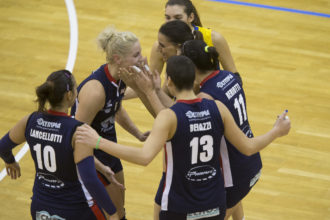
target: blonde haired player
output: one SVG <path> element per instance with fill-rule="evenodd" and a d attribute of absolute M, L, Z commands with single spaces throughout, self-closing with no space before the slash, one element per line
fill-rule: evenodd
<path fill-rule="evenodd" d="M 140 64 L 144 59 L 141 54 L 141 47 L 138 39 L 134 33 L 118 31 L 112 27 L 108 27 L 100 33 L 97 40 L 100 48 L 106 53 L 106 63 L 102 65 L 83 81 L 78 88 L 78 96 L 75 104 L 71 111 L 76 119 L 91 125 L 95 129 L 105 138 L 112 141 L 117 142 L 115 126 L 115 121 L 131 134 L 141 141 L 145 140 L 149 133 L 147 132 L 143 133 L 136 127 L 129 117 L 126 111 L 121 104 L 126 88 L 125 83 L 118 77 L 119 69 Z M 124 191 L 119 187 L 109 182 L 103 173 L 98 172 L 100 178 L 103 182 L 117 209 L 120 218 L 125 219 L 124 199 L 125 195 Z M 124 177 L 123 168 L 120 160 L 99 150 L 94 150 L 95 157 L 105 165 L 111 168 L 115 173 L 115 177 L 120 183 L 124 184 Z"/>

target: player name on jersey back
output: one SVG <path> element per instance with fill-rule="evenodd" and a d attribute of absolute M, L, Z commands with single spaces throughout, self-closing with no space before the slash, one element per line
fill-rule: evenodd
<path fill-rule="evenodd" d="M 227 98 L 228 98 L 229 101 L 236 93 L 238 93 L 241 89 L 241 87 L 237 82 L 234 86 L 225 93 Z"/>
<path fill-rule="evenodd" d="M 59 143 L 63 142 L 62 141 L 62 135 L 55 134 L 53 133 L 45 132 L 37 130 L 31 129 L 30 132 L 30 136 L 35 138 L 43 140 L 48 141 Z"/>
<path fill-rule="evenodd" d="M 212 129 L 212 126 L 210 121 L 207 122 L 199 123 L 190 124 L 190 132 L 206 131 Z"/>

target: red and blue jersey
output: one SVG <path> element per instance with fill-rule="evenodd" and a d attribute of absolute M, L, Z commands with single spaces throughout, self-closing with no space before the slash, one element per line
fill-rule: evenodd
<path fill-rule="evenodd" d="M 78 94 L 81 89 L 87 82 L 91 80 L 95 80 L 99 81 L 102 85 L 104 89 L 105 95 L 105 104 L 101 110 L 97 113 L 91 124 L 91 125 L 102 137 L 112 141 L 117 142 L 117 139 L 115 127 L 115 113 L 119 110 L 126 88 L 125 83 L 121 80 L 116 81 L 111 75 L 108 68 L 108 64 L 103 64 L 95 71 L 82 82 L 78 87 Z M 94 150 L 94 155 L 104 164 L 112 168 L 116 172 L 123 169 L 119 159 L 112 156 L 100 150 Z M 78 98 L 75 104 L 71 110 L 71 114 L 74 116 L 79 106 Z M 113 167 L 118 165 L 118 168 Z"/>
<path fill-rule="evenodd" d="M 161 205 L 161 210 L 182 213 L 190 213 L 202 211 L 224 206 L 226 202 L 223 178 L 220 168 L 220 144 L 224 129 L 221 117 L 217 107 L 214 101 L 205 99 L 196 99 L 192 100 L 178 100 L 170 109 L 175 113 L 177 120 L 177 128 L 173 137 L 166 142 L 165 150 L 166 162 L 166 168 L 165 183 L 162 196 Z"/>
<path fill-rule="evenodd" d="M 25 133 L 26 140 L 30 148 L 31 155 L 35 164 L 36 174 L 34 183 L 32 200 L 35 200 L 47 206 L 62 209 L 70 210 L 88 208 L 93 205 L 93 201 L 91 197 L 80 181 L 73 155 L 72 138 L 77 127 L 82 123 L 62 113 L 50 111 L 46 113 L 35 112 L 31 114 L 27 122 Z"/>
<path fill-rule="evenodd" d="M 230 111 L 236 123 L 245 135 L 250 138 L 254 137 L 248 120 L 245 94 L 241 84 L 236 75 L 230 72 L 229 71 L 215 71 L 201 82 L 200 87 L 200 91 L 213 97 L 213 99 L 221 101 Z M 246 156 L 239 152 L 227 139 L 223 138 L 221 149 L 221 153 L 222 163 L 226 187 L 230 187 L 241 182 L 252 180 L 258 173 L 262 167 L 261 159 L 259 152 L 251 156 Z"/>
<path fill-rule="evenodd" d="M 91 124 L 92 127 L 103 137 L 107 139 L 112 141 L 117 142 L 115 127 L 115 115 L 120 107 L 126 88 L 126 86 L 124 82 L 120 80 L 116 81 L 111 75 L 108 68 L 108 64 L 103 64 L 80 84 L 77 89 L 79 94 L 81 89 L 87 82 L 91 80 L 95 80 L 99 81 L 102 85 L 104 89 L 105 95 L 105 104 L 101 110 L 97 113 Z M 80 102 L 76 101 L 75 105 L 72 107 L 71 114 L 75 115 Z"/>

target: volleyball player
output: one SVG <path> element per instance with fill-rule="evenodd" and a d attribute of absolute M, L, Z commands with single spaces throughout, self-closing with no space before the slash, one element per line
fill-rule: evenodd
<path fill-rule="evenodd" d="M 70 117 L 67 113 L 69 109 L 74 103 L 77 93 L 77 88 L 75 80 L 72 74 L 66 70 L 60 70 L 49 75 L 46 82 L 36 88 L 37 99 L 39 106 L 38 111 L 32 113 L 26 116 L 17 123 L 0 141 L 0 156 L 5 162 L 7 173 L 13 179 L 20 178 L 20 168 L 12 153 L 12 149 L 23 142 L 27 141 L 35 165 L 36 173 L 35 177 L 31 207 L 31 215 L 33 219 L 49 219 L 60 220 L 65 219 L 69 220 L 84 219 L 88 220 L 93 219 L 104 220 L 105 216 L 102 209 L 110 215 L 110 219 L 118 220 L 119 218 L 115 208 L 103 185 L 98 178 L 95 169 L 93 151 L 83 147 L 79 143 L 75 144 L 76 134 L 76 128 L 82 123 Z M 49 103 L 49 109 L 45 108 L 47 103 Z"/>
<path fill-rule="evenodd" d="M 245 94 L 240 79 L 234 74 L 230 72 L 216 69 L 219 55 L 215 47 L 207 46 L 205 42 L 198 40 L 192 40 L 184 43 L 182 47 L 181 54 L 190 58 L 194 63 L 196 67 L 196 79 L 195 83 L 200 85 L 200 90 L 198 97 L 221 101 L 230 111 L 237 125 L 247 137 L 252 138 L 253 134 L 248 119 Z M 222 167 L 224 175 L 226 189 L 227 209 L 226 220 L 234 213 L 234 219 L 244 219 L 244 214 L 241 201 L 249 192 L 258 180 L 261 174 L 262 164 L 260 154 L 258 153 L 248 156 L 241 153 L 228 139 L 224 138 L 222 141 L 221 149 Z"/>
<path fill-rule="evenodd" d="M 196 8 L 193 4 L 191 0 L 168 0 L 165 6 L 165 21 L 167 22 L 175 20 L 180 20 L 186 23 L 190 27 L 190 31 L 198 34 L 199 35 L 201 34 L 204 41 L 210 46 L 216 47 L 218 51 L 221 51 L 220 62 L 224 70 L 230 71 L 234 73 L 238 71 L 237 70 L 234 61 L 231 54 L 229 46 L 226 40 L 221 33 L 215 31 L 211 29 L 203 27 Z M 161 46 L 158 41 L 154 43 L 151 51 L 150 60 L 150 68 L 153 73 L 156 69 L 161 74 L 165 61 L 159 50 Z M 200 36 L 197 36 L 197 39 L 200 39 Z"/>
<path fill-rule="evenodd" d="M 117 142 L 115 125 L 115 121 L 131 134 L 141 141 L 145 140 L 149 132 L 142 133 L 133 123 L 121 103 L 123 97 L 126 89 L 126 85 L 119 77 L 118 73 L 120 68 L 137 65 L 145 60 L 141 54 L 141 47 L 138 39 L 132 32 L 124 32 L 118 31 L 110 26 L 100 33 L 98 40 L 99 47 L 106 53 L 106 63 L 102 65 L 89 76 L 79 85 L 77 101 L 71 111 L 77 120 L 90 124 L 94 128 L 105 138 L 112 141 Z M 110 183 L 102 173 L 98 172 L 99 176 L 102 180 L 117 209 L 120 218 L 125 220 L 125 213 L 124 204 L 125 194 L 123 190 L 116 185 Z M 94 155 L 100 162 L 109 167 L 115 172 L 115 177 L 120 183 L 124 184 L 124 176 L 122 164 L 119 159 L 100 150 L 95 150 Z"/>

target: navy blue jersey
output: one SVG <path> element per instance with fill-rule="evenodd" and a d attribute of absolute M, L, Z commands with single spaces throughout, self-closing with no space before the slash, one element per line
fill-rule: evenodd
<path fill-rule="evenodd" d="M 91 124 L 91 125 L 102 137 L 112 141 L 117 142 L 116 132 L 115 127 L 115 115 L 121 105 L 122 100 L 126 89 L 126 86 L 124 82 L 120 80 L 116 81 L 111 75 L 108 68 L 107 63 L 101 66 L 82 82 L 78 87 L 78 94 L 81 89 L 88 81 L 93 80 L 98 80 L 103 86 L 105 93 L 105 104 L 102 110 L 97 113 Z M 113 167 L 114 160 L 117 160 L 116 164 L 121 163 L 118 159 L 100 150 L 94 150 L 95 156 L 104 164 Z M 71 110 L 71 114 L 75 115 L 76 111 L 79 106 L 78 99 L 75 104 Z"/>
<path fill-rule="evenodd" d="M 36 200 L 40 203 L 59 209 L 83 209 L 93 205 L 92 199 L 80 181 L 73 155 L 72 138 L 77 126 L 81 125 L 82 123 L 70 117 L 63 113 L 51 112 L 45 113 L 35 112 L 31 114 L 27 122 L 25 133 L 26 140 L 30 148 L 30 151 L 35 165 L 36 173 L 33 191 L 33 195 L 32 200 Z"/>
<path fill-rule="evenodd" d="M 205 99 L 196 99 L 187 101 L 179 100 L 170 109 L 175 112 L 177 120 L 177 128 L 173 138 L 167 141 L 165 146 L 166 164 L 166 176 L 164 189 L 161 202 L 161 210 L 179 213 L 190 213 L 208 210 L 222 206 L 225 206 L 225 192 L 222 173 L 219 166 L 220 162 L 219 153 L 220 155 L 220 142 L 224 130 L 222 120 L 217 107 L 214 101 Z"/>
<path fill-rule="evenodd" d="M 219 71 L 215 71 L 200 83 L 200 92 L 206 93 L 213 97 L 213 99 L 221 101 L 230 111 L 236 123 L 248 138 L 254 137 L 249 124 L 246 108 L 246 101 L 245 94 L 239 79 L 233 73 L 226 71 Z M 242 181 L 252 180 L 260 170 L 262 166 L 260 154 L 258 153 L 248 157 L 239 152 L 229 141 L 224 138 L 222 142 L 221 153 L 222 162 L 225 181 L 225 186 L 230 187 L 237 184 Z"/>
<path fill-rule="evenodd" d="M 126 86 L 124 82 L 120 80 L 116 81 L 111 75 L 108 68 L 107 63 L 101 66 L 89 76 L 77 87 L 78 93 L 81 89 L 88 81 L 93 80 L 98 80 L 103 86 L 105 93 L 106 98 L 105 99 L 105 104 L 102 110 L 97 113 L 91 124 L 92 127 L 103 137 L 107 139 L 112 141 L 117 142 L 115 127 L 115 114 L 120 107 L 122 99 L 126 90 Z M 75 104 L 71 110 L 71 115 L 75 115 L 76 111 L 79 106 L 78 100 Z"/>

